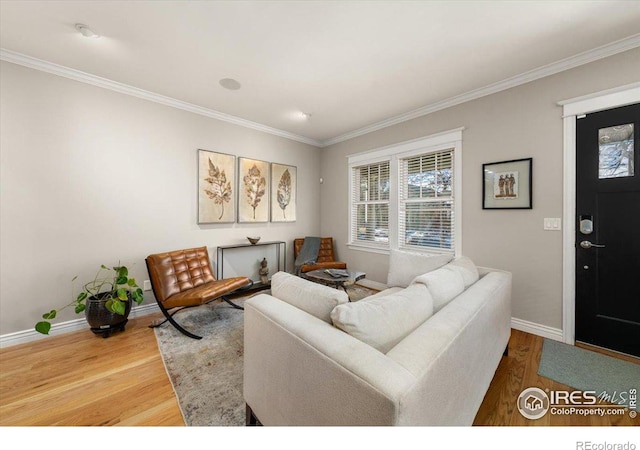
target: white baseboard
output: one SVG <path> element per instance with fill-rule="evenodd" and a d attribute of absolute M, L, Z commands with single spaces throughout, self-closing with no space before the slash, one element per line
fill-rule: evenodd
<path fill-rule="evenodd" d="M 0 336 L 0 348 L 3 348 L 24 343 L 31 342 L 53 336 L 64 334 L 70 332 L 86 329 L 88 326 L 85 318 L 80 318 L 52 325 L 49 335 L 44 335 L 38 332 L 34 329 L 21 331 Z M 139 317 L 161 311 L 156 304 L 148 304 L 150 305 L 137 306 L 131 310 L 129 318 Z"/>
<path fill-rule="evenodd" d="M 558 341 L 563 342 L 563 333 L 561 329 L 559 329 L 539 324 L 512 317 L 511 322 L 511 327 L 514 329 L 532 334 L 554 340 Z"/>

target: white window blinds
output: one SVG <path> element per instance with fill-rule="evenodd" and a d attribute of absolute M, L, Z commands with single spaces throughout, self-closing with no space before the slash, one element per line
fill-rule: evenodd
<path fill-rule="evenodd" d="M 377 163 L 359 166 L 352 168 L 352 178 L 351 243 L 364 243 L 387 248 L 389 244 L 389 216 L 390 164 L 388 160 Z"/>
<path fill-rule="evenodd" d="M 454 197 L 453 163 L 454 153 L 453 149 L 413 156 L 399 160 L 399 191 L 398 244 L 400 249 L 417 249 L 424 250 L 431 249 L 448 252 L 454 252 L 455 248 L 454 238 L 455 234 Z"/>

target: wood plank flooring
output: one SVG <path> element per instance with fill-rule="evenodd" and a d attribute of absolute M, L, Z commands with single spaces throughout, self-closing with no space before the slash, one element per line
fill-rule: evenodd
<path fill-rule="evenodd" d="M 574 391 L 575 389 L 541 376 L 537 374 L 542 350 L 543 338 L 516 330 L 512 330 L 508 357 L 503 357 L 481 406 L 474 421 L 474 425 L 485 426 L 489 425 L 500 426 L 604 426 L 614 425 L 635 426 L 640 425 L 640 417 L 631 418 L 627 412 L 620 416 L 581 416 L 576 414 L 566 415 L 553 415 L 549 413 L 537 420 L 529 420 L 522 416 L 517 409 L 517 398 L 524 389 L 531 387 L 537 387 L 541 389 Z M 640 359 L 580 344 L 579 346 L 583 348 L 635 363 L 640 365 Z"/>
<path fill-rule="evenodd" d="M 0 426 L 92 425 L 149 426 L 183 426 L 184 422 L 158 350 L 153 330 L 147 326 L 161 315 L 155 314 L 129 320 L 125 333 L 118 332 L 106 339 L 96 336 L 88 330 L 50 337 L 38 341 L 0 349 Z M 474 425 L 513 425 L 517 426 L 542 425 L 640 425 L 640 418 L 632 419 L 628 416 L 585 417 L 579 416 L 546 416 L 536 421 L 526 420 L 516 409 L 516 400 L 523 389 L 534 386 L 552 389 L 570 389 L 537 374 L 543 339 L 537 336 L 513 330 L 509 346 L 509 356 L 503 358 L 475 420 Z M 636 363 L 640 363 L 636 358 L 626 358 Z"/>
<path fill-rule="evenodd" d="M 52 425 L 87 425 L 162 426 L 185 425 L 159 352 L 153 330 L 148 327 L 152 320 L 160 316 L 154 314 L 138 318 L 130 319 L 125 332 L 118 332 L 106 339 L 94 335 L 90 330 L 73 332 L 7 348 L 0 350 L 0 426 L 27 425 L 31 426 Z"/>

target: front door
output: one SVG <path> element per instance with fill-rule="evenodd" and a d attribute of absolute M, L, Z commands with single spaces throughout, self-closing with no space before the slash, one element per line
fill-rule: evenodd
<path fill-rule="evenodd" d="M 640 148 L 640 103 L 610 110 L 590 114 L 577 119 L 576 138 L 576 214 L 576 340 L 601 347 L 633 355 L 640 356 Z"/>

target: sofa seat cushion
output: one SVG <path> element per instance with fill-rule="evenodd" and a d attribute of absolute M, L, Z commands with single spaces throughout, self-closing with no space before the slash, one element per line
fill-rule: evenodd
<path fill-rule="evenodd" d="M 388 287 L 405 287 L 409 286 L 415 277 L 437 269 L 448 263 L 453 259 L 453 255 L 447 254 L 431 254 L 415 253 L 397 250 L 390 250 L 389 269 L 387 280 Z"/>
<path fill-rule="evenodd" d="M 338 305 L 349 302 L 348 295 L 343 290 L 339 290 L 326 286 L 318 284 L 284 272 L 278 272 L 272 276 L 271 285 L 271 291 L 273 296 L 302 310 L 322 320 L 331 324 L 331 311 Z"/>
<path fill-rule="evenodd" d="M 424 284 L 415 284 L 397 292 L 384 296 L 379 296 L 370 299 L 366 298 L 358 302 L 337 305 L 331 314 L 332 323 L 338 328 L 359 340 L 368 344 L 383 353 L 387 352 L 430 317 L 433 313 L 433 298 Z"/>
<path fill-rule="evenodd" d="M 465 285 L 463 277 L 458 269 L 447 265 L 428 273 L 416 277 L 413 282 L 415 284 L 421 284 L 427 287 L 433 298 L 433 314 L 437 312 L 448 303 L 465 290 Z"/>

